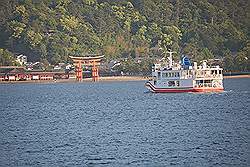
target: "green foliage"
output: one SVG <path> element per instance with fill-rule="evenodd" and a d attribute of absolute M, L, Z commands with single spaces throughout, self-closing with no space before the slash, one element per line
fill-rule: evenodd
<path fill-rule="evenodd" d="M 150 74 L 153 63 L 154 62 L 150 59 L 145 59 L 141 61 L 136 61 L 130 57 L 131 58 L 126 59 L 120 63 L 122 64 L 116 68 L 116 70 L 121 71 L 126 74 L 132 75 L 137 74 L 141 74 L 148 75 Z"/>
<path fill-rule="evenodd" d="M 61 25 L 63 28 L 63 30 L 66 30 L 70 32 L 76 30 L 79 25 L 78 19 L 73 16 L 62 16 L 62 18 L 60 20 Z"/>
<path fill-rule="evenodd" d="M 227 69 L 229 69 L 234 70 L 235 66 L 234 68 L 234 60 L 231 52 L 229 51 L 231 50 L 226 50 L 225 54 L 223 55 L 225 55 L 224 58 L 224 66 L 226 69 L 226 71 L 229 71 Z"/>
<path fill-rule="evenodd" d="M 26 34 L 26 39 L 27 43 L 28 43 L 32 46 L 30 47 L 35 47 L 41 43 L 43 38 L 42 34 L 41 33 L 37 33 L 32 30 L 28 30 Z"/>
<path fill-rule="evenodd" d="M 21 36 L 25 29 L 26 25 L 23 23 L 13 20 L 13 22 L 12 20 L 9 24 L 9 27 L 12 33 L 12 37 L 17 38 L 21 38 Z"/>
<path fill-rule="evenodd" d="M 83 55 L 87 53 L 104 53 L 107 61 L 115 59 L 128 58 L 127 64 L 136 62 L 132 59 L 146 59 L 155 53 L 154 48 L 161 47 L 166 49 L 170 49 L 178 53 L 173 55 L 186 54 L 195 61 L 199 61 L 203 59 L 219 58 L 224 60 L 224 67 L 226 70 L 243 71 L 249 71 L 249 5 L 247 0 L 235 1 L 230 1 L 226 2 L 222 0 L 213 1 L 203 0 L 199 1 L 195 0 L 185 1 L 187 0 L 124 0 L 120 1 L 104 0 L 77 0 L 73 1 L 67 0 L 48 0 L 38 1 L 24 0 L 20 1 L 14 0 L 2 0 L 0 16 L 0 30 L 1 36 L 0 47 L 7 49 L 14 53 L 20 53 L 28 55 L 28 59 L 37 60 L 42 60 L 48 64 L 50 63 L 67 62 L 70 55 Z"/>
<path fill-rule="evenodd" d="M 92 5 L 96 3 L 96 0 L 82 0 L 84 4 L 91 5 Z"/>
<path fill-rule="evenodd" d="M 9 51 L 6 49 L 0 48 L 0 66 L 10 66 L 15 65 L 13 66 L 19 65 L 21 65 L 16 62 L 16 61 L 13 54 Z"/>

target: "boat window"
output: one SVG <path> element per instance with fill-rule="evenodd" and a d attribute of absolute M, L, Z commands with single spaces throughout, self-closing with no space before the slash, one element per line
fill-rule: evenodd
<path fill-rule="evenodd" d="M 204 83 L 212 83 L 212 80 L 204 80 Z"/>
<path fill-rule="evenodd" d="M 163 78 L 168 76 L 165 75 L 168 73 L 162 73 L 162 76 Z"/>
<path fill-rule="evenodd" d="M 168 84 L 169 87 L 174 86 L 175 86 L 175 81 L 169 81 Z"/>
<path fill-rule="evenodd" d="M 176 81 L 176 86 L 180 86 L 180 81 Z"/>
<path fill-rule="evenodd" d="M 158 78 L 160 78 L 161 74 L 162 73 L 158 72 Z"/>
<path fill-rule="evenodd" d="M 177 77 L 180 77 L 180 73 L 178 71 L 177 73 Z"/>
<path fill-rule="evenodd" d="M 222 74 L 222 70 L 219 70 L 219 74 Z"/>

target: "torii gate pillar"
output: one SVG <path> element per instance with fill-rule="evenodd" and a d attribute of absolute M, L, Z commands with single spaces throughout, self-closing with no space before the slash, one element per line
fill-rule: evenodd
<path fill-rule="evenodd" d="M 92 78 L 94 82 L 98 81 L 99 79 L 99 70 L 97 66 L 96 67 L 96 63 L 97 62 L 93 61 L 92 74 Z"/>
<path fill-rule="evenodd" d="M 81 61 L 78 61 L 76 67 L 76 80 L 80 82 L 82 81 L 83 75 L 82 65 Z"/>

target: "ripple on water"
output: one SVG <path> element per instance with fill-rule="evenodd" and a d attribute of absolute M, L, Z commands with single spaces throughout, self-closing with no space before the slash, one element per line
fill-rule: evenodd
<path fill-rule="evenodd" d="M 83 83 L 76 84 L 70 83 L 60 84 L 22 84 L 0 85 L 1 114 L 0 121 L 0 153 L 0 166 L 246 166 L 250 165 L 249 154 L 250 123 L 249 114 L 249 98 L 250 92 L 249 87 L 250 79 L 231 79 L 225 81 L 225 91 L 221 93 L 212 93 L 198 94 L 194 93 L 172 94 L 155 94 L 147 92 L 143 82 Z"/>

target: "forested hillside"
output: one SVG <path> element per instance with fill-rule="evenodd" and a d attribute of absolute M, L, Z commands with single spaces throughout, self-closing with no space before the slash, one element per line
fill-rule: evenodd
<path fill-rule="evenodd" d="M 249 40 L 250 24 L 250 8 L 248 0 L 1 0 L 0 9 L 0 65 L 10 65 L 13 61 L 13 54 L 23 54 L 28 56 L 29 61 L 41 61 L 48 64 L 49 63 L 68 62 L 68 55 L 81 55 L 87 53 L 100 53 L 105 55 L 106 61 L 127 58 L 132 62 L 137 58 L 148 60 L 161 55 L 157 48 L 165 46 L 169 49 L 178 52 L 178 55 L 185 54 L 194 60 L 199 61 L 203 59 L 219 58 L 223 60 L 225 69 L 229 71 L 250 71 L 250 44 Z"/>

